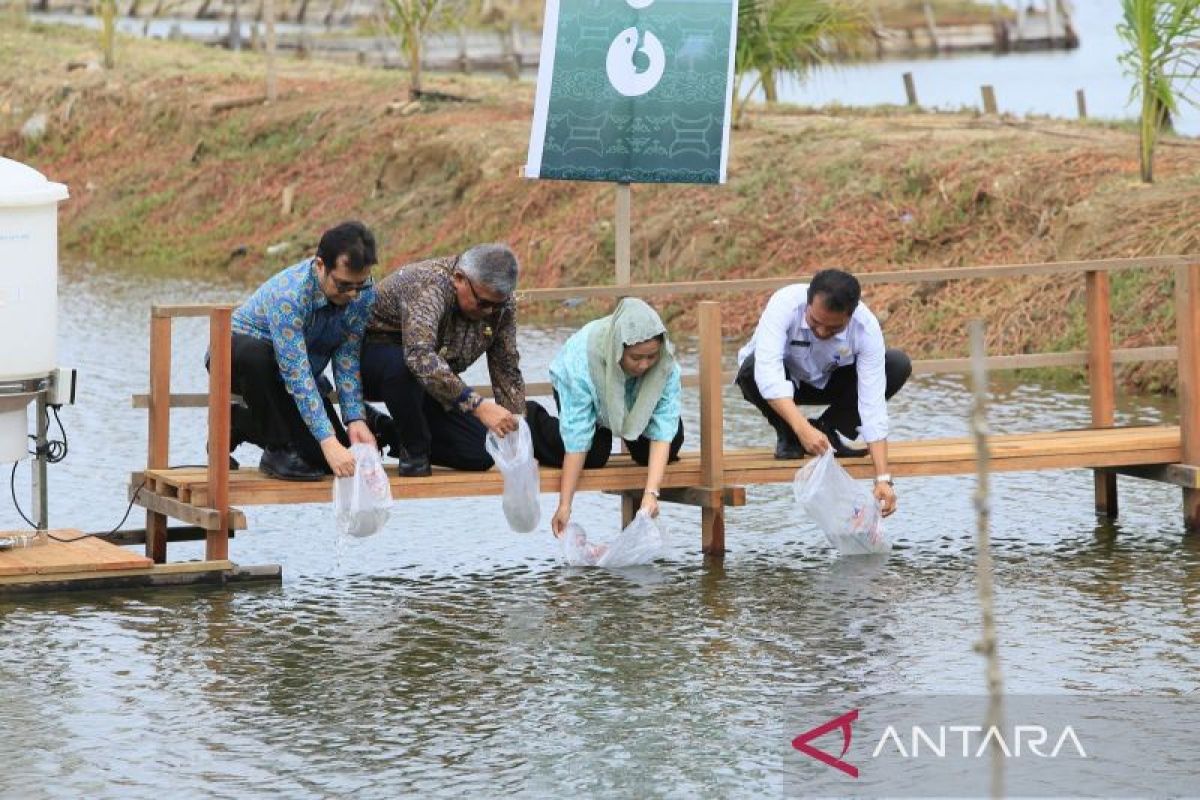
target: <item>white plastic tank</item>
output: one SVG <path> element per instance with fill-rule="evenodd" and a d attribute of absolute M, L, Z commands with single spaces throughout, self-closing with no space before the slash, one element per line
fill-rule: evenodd
<path fill-rule="evenodd" d="M 57 366 L 56 335 L 58 253 L 57 246 L 57 204 L 68 197 L 67 186 L 47 180 L 41 173 L 23 164 L 0 157 L 0 463 L 16 461 L 26 456 L 28 431 L 26 407 L 37 394 L 20 392 L 19 387 L 31 380 L 47 377 Z"/>

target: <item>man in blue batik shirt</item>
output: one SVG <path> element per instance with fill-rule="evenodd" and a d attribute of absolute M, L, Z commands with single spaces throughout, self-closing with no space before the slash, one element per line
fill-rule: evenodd
<path fill-rule="evenodd" d="M 264 448 L 259 469 L 268 475 L 285 480 L 317 480 L 326 475 L 348 476 L 354 474 L 355 459 L 348 449 L 350 443 L 376 444 L 367 423 L 358 356 L 373 294 L 371 268 L 377 262 L 374 236 L 361 222 L 345 222 L 323 233 L 315 256 L 287 268 L 272 277 L 232 314 L 232 389 L 244 402 L 233 407 L 231 450 L 244 440 Z M 322 373 L 331 362 L 345 429 L 328 397 L 324 396 Z"/>

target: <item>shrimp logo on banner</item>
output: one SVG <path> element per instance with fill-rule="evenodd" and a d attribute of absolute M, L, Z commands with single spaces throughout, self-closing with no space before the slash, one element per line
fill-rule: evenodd
<path fill-rule="evenodd" d="M 525 176 L 535 178 L 629 182 L 724 183 L 726 170 L 737 12 L 736 0 L 547 0 L 536 100 Z"/>

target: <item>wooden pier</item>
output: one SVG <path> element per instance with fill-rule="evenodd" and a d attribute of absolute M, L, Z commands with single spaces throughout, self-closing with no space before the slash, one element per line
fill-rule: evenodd
<path fill-rule="evenodd" d="M 987 360 L 990 369 L 1086 365 L 1089 375 L 1092 415 L 1091 428 L 991 436 L 991 470 L 999 471 L 1094 469 L 1096 512 L 1117 515 L 1117 474 L 1180 485 L 1187 529 L 1200 528 L 1200 318 L 1200 258 L 1180 256 L 1114 260 L 860 273 L 863 285 L 1011 278 L 1035 275 L 1083 274 L 1087 300 L 1088 350 L 1075 352 L 995 355 Z M 274 480 L 251 468 L 230 473 L 225 455 L 229 435 L 231 306 L 159 306 L 151 309 L 151 392 L 133 398 L 135 407 L 149 408 L 148 467 L 134 474 L 130 488 L 134 502 L 146 508 L 146 554 L 156 563 L 166 562 L 169 517 L 206 532 L 206 558 L 216 565 L 229 559 L 229 535 L 248 526 L 245 506 L 331 502 L 332 479 L 307 484 Z M 720 303 L 707 300 L 698 304 L 700 359 L 698 375 L 685 376 L 685 386 L 698 387 L 700 403 L 699 451 L 687 451 L 667 469 L 661 500 L 702 507 L 701 551 L 716 558 L 725 554 L 725 509 L 747 503 L 746 486 L 791 481 L 800 463 L 776 461 L 768 448 L 724 449 L 722 389 L 733 377 L 722 369 Z M 1114 351 L 1111 341 L 1109 272 L 1134 269 L 1173 270 L 1176 287 L 1177 344 Z M 1177 360 L 1180 379 L 1180 425 L 1114 428 L 1114 364 L 1148 360 Z M 527 290 L 520 295 L 523 303 L 569 299 L 763 293 L 806 279 L 798 275 L 783 278 Z M 171 322 L 178 317 L 209 318 L 211 363 L 208 395 L 173 395 L 170 391 Z M 900 478 L 973 473 L 976 467 L 973 443 L 966 437 L 889 442 L 891 472 Z M 499 495 L 504 487 L 499 472 L 459 472 L 438 468 L 427 478 L 391 478 L 393 496 L 402 502 L 407 499 Z M 169 466 L 170 411 L 171 407 L 207 407 L 209 452 L 217 454 L 204 468 Z M 584 471 L 578 489 L 621 494 L 624 518 L 631 518 L 646 473 L 621 454 L 603 469 Z M 968 358 L 915 360 L 916 373 L 967 372 Z M 843 461 L 852 475 L 870 477 L 870 460 L 865 458 Z M 542 491 L 557 492 L 559 470 L 541 468 Z M 548 384 L 530 384 L 529 396 L 549 394 Z"/>

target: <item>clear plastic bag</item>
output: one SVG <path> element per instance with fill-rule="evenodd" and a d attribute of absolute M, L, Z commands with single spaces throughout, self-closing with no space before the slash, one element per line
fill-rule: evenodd
<path fill-rule="evenodd" d="M 889 552 L 893 545 L 884 530 L 882 515 L 875 497 L 865 486 L 855 481 L 836 460 L 831 449 L 824 454 L 813 460 L 797 471 L 793 482 L 794 496 L 799 506 L 822 530 L 831 544 L 843 555 L 864 555 Z"/>
<path fill-rule="evenodd" d="M 388 520 L 392 500 L 390 484 L 377 449 L 369 444 L 355 443 L 349 449 L 356 459 L 355 474 L 351 477 L 335 479 L 333 495 L 337 529 L 339 534 L 361 537 L 369 536 L 379 531 Z"/>
<path fill-rule="evenodd" d="M 589 542 L 582 527 L 574 523 L 568 524 L 560 541 L 560 558 L 567 566 L 593 566 L 611 568 L 622 568 L 647 564 L 665 556 L 667 534 L 665 528 L 658 519 L 650 517 L 648 513 L 639 511 L 632 522 L 609 543 Z"/>
<path fill-rule="evenodd" d="M 520 533 L 527 533 L 536 529 L 540 521 L 540 508 L 539 497 L 540 485 L 537 463 L 534 456 L 530 430 L 524 418 L 518 417 L 518 430 L 500 439 L 489 432 L 486 437 L 485 447 L 504 476 L 504 487 L 502 505 L 505 516 L 511 530 Z"/>

